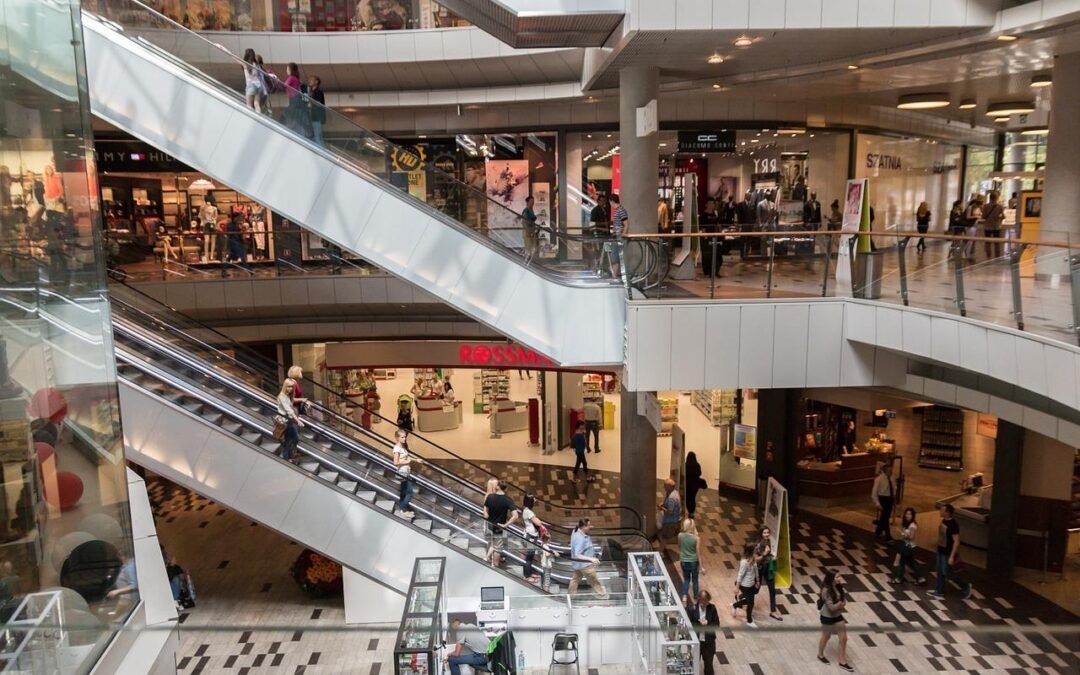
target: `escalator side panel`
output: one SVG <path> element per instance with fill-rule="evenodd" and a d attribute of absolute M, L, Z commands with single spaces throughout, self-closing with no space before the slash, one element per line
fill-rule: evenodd
<path fill-rule="evenodd" d="M 431 294 L 477 320 L 564 365 L 617 365 L 622 363 L 624 291 L 617 286 L 593 285 L 577 286 L 561 283 L 486 245 L 467 232 L 447 224 L 406 195 L 323 154 L 291 135 L 285 128 L 243 107 L 241 102 L 209 88 L 147 48 L 92 19 L 86 21 L 86 47 L 92 112 L 196 169 L 254 199 Z M 568 322 L 588 332 L 588 340 L 566 330 Z M 371 168 L 384 173 L 385 166 Z"/>
<path fill-rule="evenodd" d="M 160 475 L 197 492 L 347 566 L 403 594 L 407 589 L 412 566 L 402 562 L 423 556 L 447 556 L 447 588 L 450 596 L 472 596 L 480 586 L 506 586 L 507 578 L 476 559 L 421 533 L 393 516 L 350 497 L 319 480 L 307 478 L 288 465 L 243 443 L 236 437 L 206 423 L 166 403 L 127 380 L 120 379 L 120 394 L 127 458 Z M 537 594 L 541 591 L 522 585 L 514 593 Z"/>

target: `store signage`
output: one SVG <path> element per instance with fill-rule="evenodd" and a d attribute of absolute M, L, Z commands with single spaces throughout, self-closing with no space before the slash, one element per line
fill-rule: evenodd
<path fill-rule="evenodd" d="M 866 157 L 866 168 L 873 169 L 896 170 L 902 170 L 902 162 L 900 156 L 889 155 L 873 153 L 868 153 Z"/>
<path fill-rule="evenodd" d="M 774 173 L 778 172 L 778 162 L 777 158 L 762 158 L 758 159 L 754 159 L 754 173 L 757 174 Z"/>
<path fill-rule="evenodd" d="M 514 345 L 492 345 L 482 344 L 476 345 L 462 344 L 459 349 L 460 365 L 470 365 L 521 366 L 546 366 L 551 367 L 555 365 L 552 361 L 530 349 Z"/>
<path fill-rule="evenodd" d="M 96 144 L 95 152 L 98 169 L 105 172 L 112 171 L 135 172 L 158 171 L 170 171 L 183 172 L 192 170 L 186 165 L 168 154 L 139 141 L 101 141 Z"/>
<path fill-rule="evenodd" d="M 736 146 L 735 132 L 731 130 L 712 131 L 679 131 L 678 136 L 678 152 L 692 152 L 731 153 L 735 152 Z"/>

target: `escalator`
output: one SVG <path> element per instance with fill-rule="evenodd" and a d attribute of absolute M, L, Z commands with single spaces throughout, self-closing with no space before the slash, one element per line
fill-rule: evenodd
<path fill-rule="evenodd" d="M 224 83 L 244 74 L 244 62 L 135 0 L 98 0 L 83 16 L 90 100 L 94 114 L 373 264 L 408 281 L 465 314 L 562 365 L 621 365 L 626 294 L 609 265 L 620 243 L 604 238 L 569 234 L 545 225 L 524 226 L 515 205 L 529 192 L 528 177 L 490 157 L 487 164 L 490 179 L 480 189 L 430 165 L 413 149 L 396 145 L 327 108 L 321 146 L 310 139 L 310 123 L 304 94 L 296 94 L 291 112 L 284 98 L 274 108 L 287 111 L 275 118 L 247 107 L 243 95 Z M 432 188 L 430 194 L 416 184 L 420 177 Z"/>
<path fill-rule="evenodd" d="M 540 590 L 522 579 L 523 552 L 529 548 L 519 527 L 511 528 L 508 561 L 501 570 L 487 566 L 482 505 L 488 471 L 417 435 L 410 438 L 410 449 L 426 461 L 417 475 L 418 492 L 412 503 L 417 516 L 412 523 L 392 512 L 399 485 L 390 456 L 390 441 L 338 414 L 334 402 L 345 396 L 316 390 L 311 398 L 324 400 L 302 433 L 300 466 L 291 466 L 278 457 L 279 442 L 270 433 L 277 377 L 259 355 L 119 284 L 112 287 L 113 322 L 128 458 L 164 476 L 231 507 L 367 575 L 385 579 L 408 570 L 385 569 L 406 549 L 411 557 L 438 544 L 455 553 L 457 572 L 475 589 L 477 575 L 511 577 L 531 592 Z M 571 573 L 566 557 L 571 527 L 580 517 L 590 516 L 595 524 L 592 535 L 602 561 L 601 576 L 610 592 L 624 589 L 626 551 L 648 549 L 639 514 L 624 507 L 564 507 L 537 500 L 536 510 L 553 534 L 553 546 L 560 555 L 553 569 L 551 592 L 564 589 Z M 345 514 L 332 539 L 311 540 L 327 514 Z M 368 547 L 361 551 L 353 543 L 359 532 L 377 533 L 377 542 L 393 542 L 393 548 Z M 510 484 L 508 493 L 520 507 L 524 491 Z M 395 588 L 403 589 L 408 580 L 402 576 Z M 393 424 L 382 419 L 388 434 Z"/>

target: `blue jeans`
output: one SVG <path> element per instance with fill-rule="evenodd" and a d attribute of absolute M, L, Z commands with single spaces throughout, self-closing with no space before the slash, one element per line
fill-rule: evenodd
<path fill-rule="evenodd" d="M 169 580 L 174 602 L 180 602 L 182 577 L 178 575 Z"/>
<path fill-rule="evenodd" d="M 486 654 L 472 653 L 449 657 L 448 662 L 449 668 L 452 675 L 460 675 L 460 670 L 459 666 L 463 664 L 471 666 L 487 666 L 487 658 Z"/>
<path fill-rule="evenodd" d="M 696 605 L 697 599 L 700 592 L 699 583 L 699 574 L 700 562 L 681 562 L 681 566 L 683 579 L 681 592 L 683 596 L 686 596 L 692 582 L 694 594 L 691 603 Z"/>
<path fill-rule="evenodd" d="M 413 496 L 414 490 L 413 478 L 409 475 L 403 479 L 399 489 L 399 495 L 400 497 L 398 507 L 400 511 L 408 511 L 411 500 Z"/>
<path fill-rule="evenodd" d="M 964 580 L 959 577 L 948 563 L 949 555 L 946 553 L 937 552 L 936 557 L 937 576 L 936 587 L 936 592 L 940 594 L 944 594 L 946 579 L 950 580 L 957 584 L 965 594 L 969 591 L 970 585 Z"/>
<path fill-rule="evenodd" d="M 296 422 L 290 418 L 287 423 L 282 445 L 282 456 L 286 459 L 293 459 L 297 454 L 297 449 L 299 442 L 299 428 Z"/>
<path fill-rule="evenodd" d="M 324 145 L 323 132 L 323 122 L 312 121 L 313 141 L 319 145 Z"/>

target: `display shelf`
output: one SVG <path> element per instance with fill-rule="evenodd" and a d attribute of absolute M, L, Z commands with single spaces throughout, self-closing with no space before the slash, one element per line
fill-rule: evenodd
<path fill-rule="evenodd" d="M 379 380 L 389 380 L 396 379 L 397 375 L 396 369 L 392 368 L 374 368 L 373 373 L 374 379 Z"/>
<path fill-rule="evenodd" d="M 660 407 L 661 419 L 661 429 L 658 433 L 659 436 L 667 436 L 671 434 L 672 428 L 678 421 L 678 397 L 658 397 L 658 402 Z"/>
<path fill-rule="evenodd" d="M 919 459 L 918 463 L 920 467 L 959 471 L 963 468 L 964 413 L 960 410 L 941 406 L 931 406 L 924 409 Z"/>
<path fill-rule="evenodd" d="M 474 414 L 486 414 L 488 410 L 488 402 L 493 391 L 497 398 L 510 398 L 510 385 L 509 370 L 492 370 L 484 369 L 474 375 L 474 397 L 473 410 Z"/>
<path fill-rule="evenodd" d="M 588 374 L 583 376 L 582 381 L 582 387 L 583 399 L 587 401 L 591 400 L 602 404 L 604 398 L 603 385 L 603 376 L 596 374 Z"/>
<path fill-rule="evenodd" d="M 735 390 L 694 390 L 690 393 L 692 404 L 702 412 L 714 427 L 719 427 L 723 424 L 732 421 L 736 416 Z"/>

